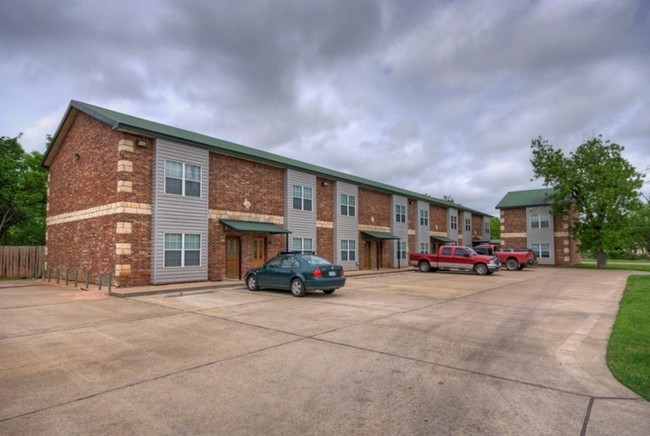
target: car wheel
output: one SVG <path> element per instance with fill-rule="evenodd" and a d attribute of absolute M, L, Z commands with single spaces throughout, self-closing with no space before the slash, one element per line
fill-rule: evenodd
<path fill-rule="evenodd" d="M 306 291 L 303 283 L 299 278 L 298 280 L 297 278 L 292 280 L 290 285 L 291 291 L 292 294 L 297 297 L 302 297 L 305 295 Z"/>
<path fill-rule="evenodd" d="M 327 289 L 322 291 L 326 294 L 331 294 L 335 292 L 335 289 Z"/>
<path fill-rule="evenodd" d="M 247 277 L 246 282 L 247 288 L 252 291 L 255 291 L 259 289 L 259 285 L 258 283 L 255 275 L 252 274 Z"/>
<path fill-rule="evenodd" d="M 424 272 L 429 272 L 431 269 L 431 267 L 428 261 L 423 261 L 419 263 L 418 266 L 419 271 Z"/>
<path fill-rule="evenodd" d="M 518 269 L 519 269 L 519 263 L 516 259 L 512 258 L 506 260 L 506 268 L 510 271 L 514 271 Z"/>
<path fill-rule="evenodd" d="M 474 268 L 474 272 L 479 275 L 487 275 L 488 271 L 489 271 L 486 265 L 481 263 L 477 264 L 476 264 Z"/>

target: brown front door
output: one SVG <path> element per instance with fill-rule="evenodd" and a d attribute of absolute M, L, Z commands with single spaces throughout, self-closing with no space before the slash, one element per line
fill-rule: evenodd
<path fill-rule="evenodd" d="M 252 267 L 256 268 L 262 265 L 266 259 L 266 238 L 253 238 L 253 252 Z"/>
<path fill-rule="evenodd" d="M 226 237 L 226 277 L 240 279 L 240 242 L 239 237 Z"/>
<path fill-rule="evenodd" d="M 370 240 L 365 240 L 364 243 L 364 250 L 363 269 L 367 270 L 372 268 L 372 244 Z"/>

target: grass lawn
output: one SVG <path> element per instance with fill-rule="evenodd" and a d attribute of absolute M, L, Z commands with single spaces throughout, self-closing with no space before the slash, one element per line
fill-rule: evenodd
<path fill-rule="evenodd" d="M 607 356 L 607 363 L 613 375 L 623 384 L 633 391 L 650 401 L 650 276 L 630 276 L 620 304 L 619 310 L 608 345 Z"/>
<path fill-rule="evenodd" d="M 609 260 L 606 269 L 617 270 L 628 270 L 637 271 L 650 272 L 650 263 L 647 261 L 615 261 Z M 598 269 L 595 261 L 593 263 L 588 261 L 586 262 L 583 260 L 581 264 L 576 266 L 577 268 Z"/>

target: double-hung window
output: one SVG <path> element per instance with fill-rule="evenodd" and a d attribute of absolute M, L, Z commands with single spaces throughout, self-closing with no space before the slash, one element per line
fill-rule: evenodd
<path fill-rule="evenodd" d="M 531 214 L 530 218 L 531 222 L 531 228 L 534 229 L 545 228 L 549 228 L 550 215 L 546 214 Z"/>
<path fill-rule="evenodd" d="M 309 211 L 313 210 L 312 209 L 313 197 L 313 191 L 311 187 L 307 187 L 299 185 L 293 185 L 293 209 Z"/>
<path fill-rule="evenodd" d="M 429 224 L 429 212 L 430 211 L 421 209 L 419 212 L 419 217 L 420 225 L 423 226 L 428 226 Z"/>
<path fill-rule="evenodd" d="M 471 231 L 471 218 L 465 218 L 465 231 Z"/>
<path fill-rule="evenodd" d="M 428 254 L 429 252 L 429 244 L 427 243 L 420 243 L 420 253 Z"/>
<path fill-rule="evenodd" d="M 395 221 L 398 223 L 405 223 L 406 221 L 406 206 L 402 205 L 396 205 L 395 208 Z"/>
<path fill-rule="evenodd" d="M 310 238 L 293 238 L 293 242 L 292 246 L 294 251 L 313 251 L 313 240 Z"/>
<path fill-rule="evenodd" d="M 538 258 L 550 258 L 550 244 L 546 243 L 538 243 L 536 244 L 532 244 L 531 247 L 533 251 L 534 251 Z"/>
<path fill-rule="evenodd" d="M 490 223 L 489 221 L 485 221 L 484 224 L 484 234 L 489 235 L 491 233 L 490 230 Z"/>
<path fill-rule="evenodd" d="M 165 194 L 172 194 L 195 197 L 201 197 L 201 166 L 167 160 L 165 163 Z"/>
<path fill-rule="evenodd" d="M 349 216 L 353 217 L 356 213 L 356 199 L 354 196 L 342 194 L 340 197 L 340 208 L 342 216 Z"/>
<path fill-rule="evenodd" d="M 457 215 L 451 215 L 450 218 L 450 229 L 452 230 L 456 230 L 457 228 Z"/>
<path fill-rule="evenodd" d="M 398 242 L 397 246 L 397 250 L 396 254 L 398 259 L 406 259 L 406 255 L 407 247 L 406 248 L 407 243 L 405 242 Z"/>
<path fill-rule="evenodd" d="M 356 261 L 356 240 L 341 240 L 341 261 Z"/>
<path fill-rule="evenodd" d="M 164 235 L 164 267 L 177 267 L 200 266 L 200 252 L 201 236 L 198 234 L 190 234 L 170 233 Z"/>

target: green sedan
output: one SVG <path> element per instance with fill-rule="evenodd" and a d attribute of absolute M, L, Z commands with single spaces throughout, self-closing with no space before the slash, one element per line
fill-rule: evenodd
<path fill-rule="evenodd" d="M 332 264 L 326 260 L 310 252 L 283 252 L 268 261 L 260 267 L 248 270 L 245 275 L 245 282 L 248 289 L 252 291 L 260 289 L 271 289 L 290 290 L 295 297 L 303 297 L 307 291 L 321 290 L 326 294 L 331 294 L 337 289 L 345 285 L 344 271 L 342 266 Z"/>

